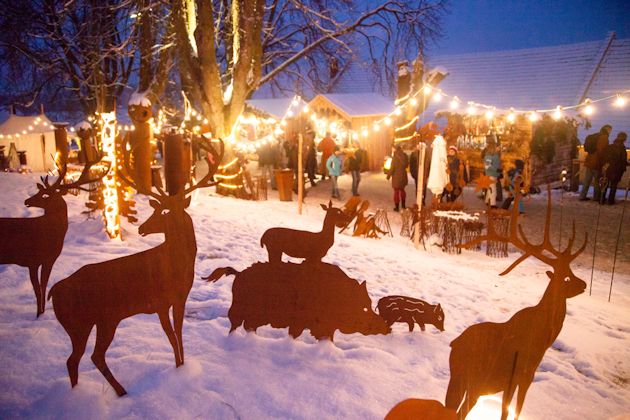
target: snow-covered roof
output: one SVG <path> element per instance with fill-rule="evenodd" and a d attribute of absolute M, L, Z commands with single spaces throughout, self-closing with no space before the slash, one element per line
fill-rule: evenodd
<path fill-rule="evenodd" d="M 391 113 L 394 109 L 394 104 L 393 100 L 376 93 L 332 93 L 330 94 L 324 94 L 316 96 L 313 101 L 320 97 L 323 97 L 333 104 L 349 117 L 369 117 L 385 115 Z"/>
<path fill-rule="evenodd" d="M 596 99 L 630 88 L 630 39 L 617 40 L 613 33 L 606 40 L 556 46 L 503 51 L 437 56 L 429 60 L 430 67 L 441 66 L 448 68 L 449 74 L 439 86 L 446 94 L 458 96 L 463 102 L 472 101 L 502 108 L 531 109 L 549 109 L 561 105 L 576 105 L 583 97 Z M 621 110 L 616 109 L 609 103 L 603 103 L 597 106 L 597 111 L 591 120 L 593 127 L 585 134 L 598 130 L 605 123 L 613 124 L 613 132 L 630 130 L 630 114 L 627 107 Z M 446 105 L 433 103 L 429 107 L 424 119 Z M 585 130 L 581 127 L 580 138 L 584 137 Z"/>
<path fill-rule="evenodd" d="M 139 92 L 135 91 L 137 92 L 132 93 L 128 102 L 128 106 L 136 106 L 151 107 L 151 102 L 147 96 L 146 97 L 146 92 Z"/>
<path fill-rule="evenodd" d="M 7 136 L 17 134 L 24 135 L 24 132 L 29 133 L 44 133 L 54 131 L 54 128 L 51 121 L 43 114 L 32 116 L 19 116 L 14 114 L 10 114 L 7 120 L 0 124 L 0 134 Z"/>
<path fill-rule="evenodd" d="M 250 99 L 246 101 L 247 105 L 260 111 L 262 111 L 279 120 L 285 115 L 294 98 L 292 97 L 285 97 L 283 98 L 257 99 Z M 296 110 L 300 110 L 307 104 L 301 98 L 296 107 L 292 107 Z"/>

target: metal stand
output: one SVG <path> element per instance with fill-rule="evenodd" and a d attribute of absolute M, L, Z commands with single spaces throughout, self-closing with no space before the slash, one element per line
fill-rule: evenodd
<path fill-rule="evenodd" d="M 623 225 L 623 221 L 625 214 L 625 210 L 628 199 L 628 194 L 630 187 L 630 180 L 629 178 L 626 188 L 623 206 L 622 207 L 621 217 L 620 219 L 618 232 L 615 249 L 614 256 L 612 272 L 610 286 L 608 300 L 610 302 L 615 271 L 617 255 L 621 233 Z"/>
<path fill-rule="evenodd" d="M 592 262 L 591 277 L 589 291 L 589 296 L 592 295 L 592 288 L 594 271 L 594 267 L 596 252 L 596 247 L 598 234 L 598 230 L 601 212 L 601 194 L 602 186 L 605 186 L 607 183 L 607 179 L 604 177 L 602 177 L 598 180 L 600 188 L 600 197 L 598 205 L 598 209 L 596 223 L 595 233 L 594 237 L 593 254 Z"/>

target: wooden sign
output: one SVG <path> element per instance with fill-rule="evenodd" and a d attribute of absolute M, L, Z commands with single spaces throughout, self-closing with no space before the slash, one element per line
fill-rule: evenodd
<path fill-rule="evenodd" d="M 156 247 L 142 252 L 95 264 L 86 265 L 67 278 L 54 285 L 50 292 L 56 317 L 68 334 L 72 342 L 72 352 L 66 363 L 72 387 L 77 384 L 79 363 L 91 331 L 96 326 L 96 342 L 91 360 L 120 397 L 127 393 L 113 375 L 105 362 L 105 353 L 113 340 L 117 327 L 122 320 L 137 314 L 157 313 L 161 325 L 173 349 L 176 367 L 184 363 L 182 331 L 186 300 L 193 283 L 197 247 L 192 219 L 185 210 L 190 204 L 190 194 L 197 188 L 215 185 L 214 176 L 223 154 L 223 142 L 219 153 L 213 150 L 212 157 L 207 159 L 209 171 L 197 184 L 170 197 L 159 188 L 158 193 L 145 189 L 121 174 L 123 181 L 152 198 L 149 203 L 155 212 L 138 228 L 141 236 L 163 232 L 166 241 Z M 172 322 L 170 315 L 171 307 L 173 314 Z"/>
<path fill-rule="evenodd" d="M 289 328 L 288 332 L 294 338 L 299 337 L 305 329 L 309 329 L 312 336 L 319 340 L 326 339 L 332 340 L 336 329 L 346 334 L 354 333 L 371 334 L 388 334 L 391 330 L 380 316 L 373 312 L 371 299 L 368 294 L 366 282 L 359 283 L 345 274 L 338 266 L 324 263 L 312 264 L 305 262 L 301 264 L 285 263 L 256 263 L 240 273 L 231 267 L 217 268 L 205 279 L 214 283 L 224 275 L 236 275 L 232 288 L 233 298 L 228 314 L 231 324 L 230 333 L 242 325 L 246 331 L 255 332 L 259 326 L 270 325 L 275 328 Z"/>
<path fill-rule="evenodd" d="M 554 249 L 550 239 L 551 207 L 551 194 L 549 189 L 543 241 L 535 246 L 526 237 L 521 226 L 517 226 L 519 192 L 512 213 L 509 237 L 498 238 L 508 241 L 524 253 L 500 275 L 505 275 L 531 255 L 554 269 L 546 272 L 550 282 L 540 302 L 535 306 L 523 309 L 512 316 L 507 322 L 501 323 L 486 322 L 472 325 L 451 343 L 451 352 L 449 360 L 451 376 L 446 397 L 446 407 L 457 410 L 459 418 L 465 418 L 480 396 L 503 392 L 502 407 L 502 419 L 507 418 L 509 405 L 517 389 L 516 418 L 518 418 L 523 406 L 526 394 L 544 354 L 560 333 L 566 313 L 566 299 L 577 296 L 585 291 L 586 283 L 572 272 L 570 265 L 585 249 L 587 241 L 586 234 L 583 244 L 576 252 L 572 251 L 575 238 L 575 222 L 573 226 L 573 234 L 564 250 Z M 463 246 L 471 247 L 489 238 L 482 236 Z"/>
<path fill-rule="evenodd" d="M 342 228 L 345 226 L 348 216 L 340 209 L 332 206 L 332 202 L 330 200 L 327 206 L 323 204 L 321 206 L 326 213 L 321 232 L 311 232 L 278 227 L 269 229 L 262 235 L 260 243 L 262 247 L 266 247 L 269 257 L 269 263 L 281 263 L 282 253 L 295 258 L 304 258 L 305 262 L 312 263 L 320 262 L 334 243 L 335 226 Z"/>
<path fill-rule="evenodd" d="M 41 183 L 37 184 L 38 192 L 24 201 L 27 207 L 35 207 L 44 209 L 44 215 L 32 218 L 0 218 L 0 264 L 14 264 L 28 268 L 37 303 L 37 317 L 44 313 L 47 283 L 54 264 L 62 251 L 68 226 L 67 206 L 63 197 L 70 189 L 84 189 L 80 186 L 94 182 L 103 177 L 109 171 L 109 166 L 100 175 L 93 178 L 89 178 L 90 168 L 97 162 L 87 163 L 77 181 L 65 184 L 66 166 L 62 167 L 56 181 L 50 185 L 48 176 L 41 178 Z"/>

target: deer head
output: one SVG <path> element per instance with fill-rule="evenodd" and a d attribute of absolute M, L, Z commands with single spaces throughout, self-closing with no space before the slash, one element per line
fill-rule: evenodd
<path fill-rule="evenodd" d="M 338 227 L 345 227 L 348 222 L 348 217 L 340 208 L 332 207 L 332 202 L 330 199 L 328 205 L 321 204 L 322 210 L 326 211 L 325 222 L 323 223 L 332 223 Z"/>
<path fill-rule="evenodd" d="M 154 210 L 153 214 L 139 227 L 138 231 L 141 236 L 157 233 L 165 233 L 169 231 L 176 231 L 177 226 L 181 226 L 183 218 L 191 219 L 184 210 L 190 205 L 191 197 L 183 197 L 181 193 L 173 197 L 166 195 L 162 196 L 160 200 L 150 199 L 149 204 Z"/>
<path fill-rule="evenodd" d="M 34 195 L 25 200 L 24 204 L 28 207 L 34 207 L 46 209 L 65 208 L 65 202 L 62 197 L 71 189 L 79 189 L 85 191 L 92 191 L 89 189 L 83 188 L 82 185 L 92 183 L 101 179 L 109 171 L 109 166 L 96 177 L 90 178 L 90 168 L 101 159 L 86 163 L 82 172 L 78 179 L 70 183 L 64 183 L 65 176 L 67 171 L 67 166 L 64 165 L 59 171 L 59 175 L 56 181 L 51 185 L 49 182 L 49 177 L 40 177 L 41 183 L 37 183 L 38 192 Z"/>
<path fill-rule="evenodd" d="M 586 288 L 586 282 L 575 275 L 572 271 L 570 265 L 585 249 L 588 237 L 586 232 L 583 244 L 576 252 L 572 252 L 576 234 L 574 221 L 572 225 L 572 234 L 565 249 L 560 251 L 551 244 L 550 235 L 551 213 L 551 190 L 548 186 L 546 217 L 542 242 L 538 244 L 532 244 L 526 236 L 522 227 L 518 222 L 518 201 L 522 198 L 517 190 L 510 219 L 510 228 L 509 237 L 500 236 L 492 227 L 488 225 L 488 233 L 462 246 L 469 248 L 486 240 L 505 241 L 511 243 L 524 253 L 499 275 L 506 275 L 527 258 L 532 256 L 552 267 L 554 271 L 546 271 L 550 281 L 550 288 L 555 297 L 570 298 L 583 293 Z"/>

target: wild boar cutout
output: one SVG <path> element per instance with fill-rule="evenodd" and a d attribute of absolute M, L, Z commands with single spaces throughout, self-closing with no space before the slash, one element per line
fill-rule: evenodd
<path fill-rule="evenodd" d="M 382 298 L 378 301 L 377 308 L 380 315 L 390 327 L 396 322 L 408 323 L 409 331 L 412 332 L 416 323 L 420 326 L 421 331 L 425 331 L 425 324 L 432 324 L 440 331 L 444 332 L 444 323 L 445 317 L 444 312 L 440 304 L 432 305 L 419 299 L 403 296 L 387 296 Z"/>
<path fill-rule="evenodd" d="M 346 334 L 359 332 L 365 335 L 374 334 L 389 334 L 391 330 L 380 316 L 373 312 L 371 299 L 368 294 L 366 282 L 360 283 L 346 275 L 339 267 L 330 264 L 256 263 L 241 272 L 229 267 L 216 269 L 206 280 L 214 283 L 224 275 L 236 275 L 232 286 L 233 298 L 228 314 L 231 325 L 230 333 L 242 325 L 246 331 L 256 331 L 258 327 L 268 324 L 275 328 L 289 328 L 289 334 L 294 338 L 299 337 L 305 329 L 309 329 L 312 336 L 318 340 L 327 339 L 332 341 L 336 330 Z"/>
<path fill-rule="evenodd" d="M 184 364 L 184 351 L 182 333 L 186 301 L 193 283 L 197 248 L 193 222 L 186 210 L 191 200 L 190 193 L 199 188 L 217 185 L 214 176 L 223 155 L 223 145 L 220 141 L 220 153 L 212 149 L 211 156 L 207 158 L 209 171 L 198 183 L 169 197 L 159 188 L 157 193 L 140 185 L 120 174 L 122 180 L 140 192 L 153 198 L 149 201 L 154 213 L 137 229 L 142 236 L 159 233 L 164 234 L 164 242 L 157 246 L 137 253 L 98 263 L 85 265 L 68 277 L 55 284 L 51 289 L 48 298 L 52 300 L 56 318 L 66 331 L 72 343 L 72 352 L 66 363 L 72 388 L 78 383 L 79 365 L 92 329 L 96 326 L 96 341 L 91 360 L 120 397 L 127 392 L 110 371 L 105 359 L 105 354 L 112 342 L 119 323 L 125 319 L 138 314 L 157 314 L 162 328 L 173 350 L 176 368 Z"/>
<path fill-rule="evenodd" d="M 28 207 L 36 207 L 44 210 L 44 214 L 38 217 L 18 218 L 0 218 L 0 264 L 14 264 L 28 268 L 37 303 L 37 317 L 44 313 L 45 309 L 47 284 L 54 264 L 62 251 L 68 227 L 67 205 L 63 197 L 68 191 L 73 189 L 90 190 L 81 186 L 95 182 L 102 178 L 109 171 L 109 165 L 97 175 L 90 177 L 90 168 L 99 161 L 87 162 L 81 174 L 77 180 L 69 183 L 65 182 L 66 168 L 65 164 L 60 170 L 57 180 L 51 184 L 48 176 L 41 178 L 41 183 L 36 184 L 39 192 L 25 200 L 24 204 Z"/>
<path fill-rule="evenodd" d="M 574 253 L 572 249 L 575 239 L 575 223 L 567 247 L 563 250 L 554 249 L 550 239 L 551 195 L 549 190 L 543 241 L 535 246 L 530 242 L 517 222 L 519 193 L 512 211 L 509 237 L 499 238 L 511 243 L 524 253 L 500 275 L 505 275 L 527 258 L 532 256 L 551 266 L 554 270 L 546 272 L 550 281 L 539 303 L 535 306 L 523 309 L 513 315 L 506 323 L 485 322 L 470 326 L 461 335 L 451 342 L 450 367 L 450 378 L 445 403 L 447 407 L 458 411 L 458 417 L 463 420 L 481 396 L 503 392 L 501 419 L 507 419 L 509 405 L 518 387 L 515 418 L 518 418 L 523 406 L 526 394 L 544 354 L 560 333 L 566 313 L 566 300 L 584 292 L 587 284 L 572 272 L 570 263 L 584 251 L 587 241 L 586 234 L 583 245 Z M 471 247 L 487 239 L 487 237 L 480 237 L 463 246 Z"/>

